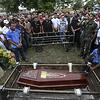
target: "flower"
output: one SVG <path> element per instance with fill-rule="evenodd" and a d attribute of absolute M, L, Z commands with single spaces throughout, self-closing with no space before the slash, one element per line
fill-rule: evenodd
<path fill-rule="evenodd" d="M 2 57 L 4 61 L 7 61 L 2 63 L 5 63 L 5 65 L 8 64 L 12 65 L 16 64 L 15 55 L 14 53 L 8 50 L 1 48 L 0 49 L 0 57 L 2 60 Z"/>
<path fill-rule="evenodd" d="M 0 57 L 3 57 L 3 50 L 4 49 L 0 48 Z"/>
<path fill-rule="evenodd" d="M 12 65 L 16 64 L 16 62 L 15 58 L 11 58 L 10 60 L 9 58 L 9 64 L 13 64 Z"/>

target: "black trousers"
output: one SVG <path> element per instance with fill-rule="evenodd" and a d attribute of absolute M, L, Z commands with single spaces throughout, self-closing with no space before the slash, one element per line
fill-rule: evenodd
<path fill-rule="evenodd" d="M 75 44 L 77 48 L 80 48 L 80 33 L 81 35 L 80 31 L 76 31 L 78 32 L 75 32 Z"/>

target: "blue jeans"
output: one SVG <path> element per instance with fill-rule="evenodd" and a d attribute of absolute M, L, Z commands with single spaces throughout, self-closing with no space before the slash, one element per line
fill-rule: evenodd
<path fill-rule="evenodd" d="M 63 41 L 65 38 L 64 34 L 65 36 L 65 32 L 59 32 L 60 38 L 62 42 L 63 42 Z"/>
<path fill-rule="evenodd" d="M 15 55 L 16 61 L 19 62 L 20 60 L 20 54 L 22 58 L 24 60 L 25 60 L 25 56 L 22 48 L 12 48 L 11 50 Z"/>

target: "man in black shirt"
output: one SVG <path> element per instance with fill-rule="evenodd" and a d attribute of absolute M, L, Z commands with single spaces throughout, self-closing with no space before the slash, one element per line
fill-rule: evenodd
<path fill-rule="evenodd" d="M 42 23 L 43 31 L 46 32 L 53 32 L 53 29 L 52 22 L 49 18 L 47 14 L 45 17 L 46 18 Z"/>
<path fill-rule="evenodd" d="M 75 46 L 76 44 L 77 48 L 80 48 L 80 37 L 81 31 L 81 27 L 79 23 L 81 22 L 78 21 L 78 17 L 79 16 L 75 15 L 72 20 L 71 25 L 72 32 L 75 34 Z"/>
<path fill-rule="evenodd" d="M 42 29 L 40 21 L 39 21 L 37 16 L 35 16 L 34 19 L 31 24 L 32 24 L 32 27 L 33 37 L 38 37 L 38 34 L 36 34 L 42 32 Z M 42 37 L 41 39 L 36 38 L 33 40 L 33 44 L 41 44 L 41 43 L 42 39 L 41 41 Z M 37 45 L 35 49 L 36 49 L 37 52 L 41 52 L 42 51 L 42 47 Z"/>
<path fill-rule="evenodd" d="M 32 27 L 33 33 L 37 33 L 41 32 L 41 24 L 37 17 L 37 15 L 32 22 Z"/>

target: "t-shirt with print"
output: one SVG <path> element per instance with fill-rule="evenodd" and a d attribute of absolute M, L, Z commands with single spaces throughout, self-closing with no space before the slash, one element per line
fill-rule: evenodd
<path fill-rule="evenodd" d="M 65 31 L 67 27 L 66 21 L 64 20 L 59 20 L 59 32 L 65 32 Z"/>

